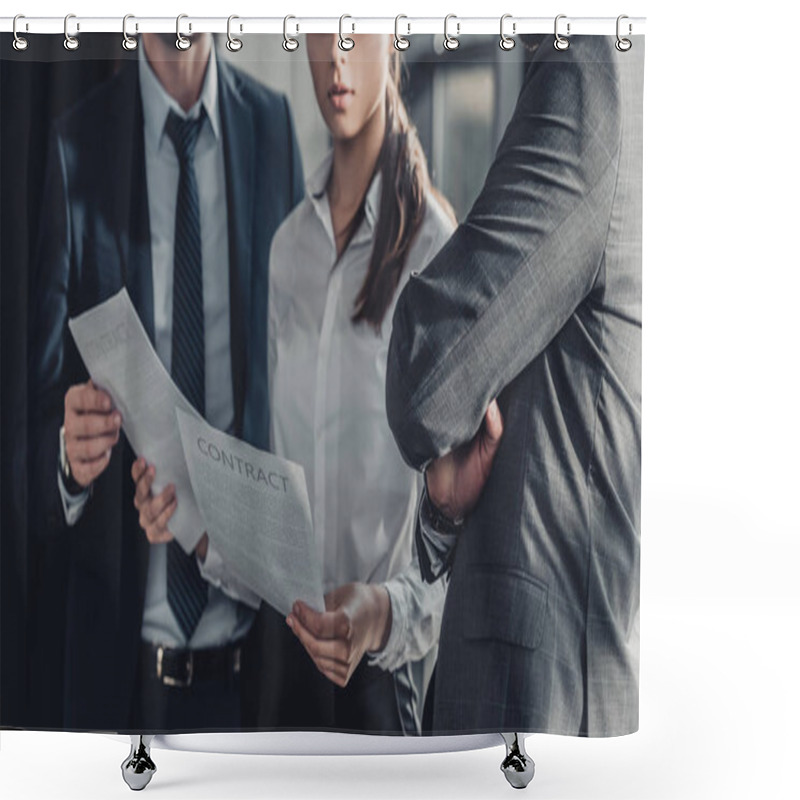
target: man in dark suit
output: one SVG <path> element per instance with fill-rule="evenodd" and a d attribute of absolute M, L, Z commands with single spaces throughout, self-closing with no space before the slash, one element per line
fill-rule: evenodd
<path fill-rule="evenodd" d="M 206 536 L 195 554 L 185 555 L 168 532 L 169 508 L 180 502 L 169 487 L 154 497 L 150 486 L 158 466 L 134 459 L 108 395 L 91 383 L 67 329 L 67 320 L 126 288 L 158 354 L 185 395 L 211 423 L 263 448 L 268 444 L 269 419 L 266 364 L 267 268 L 272 234 L 302 195 L 302 168 L 287 101 L 218 59 L 210 35 L 195 36 L 188 52 L 177 52 L 173 36 L 144 34 L 138 58 L 57 121 L 51 139 L 36 280 L 33 357 L 37 484 L 31 492 L 41 517 L 31 528 L 42 535 L 69 536 L 64 726 L 71 729 L 145 730 L 242 727 L 251 719 L 240 712 L 253 706 L 259 670 L 252 625 L 259 602 L 204 572 L 204 560 L 215 556 Z"/>
<path fill-rule="evenodd" d="M 568 51 L 556 51 L 546 36 L 535 50 L 514 112 L 480 195 L 465 221 L 425 271 L 411 278 L 397 304 L 389 353 L 386 395 L 390 424 L 407 462 L 426 471 L 427 491 L 420 516 L 419 549 L 429 579 L 453 563 L 441 633 L 433 725 L 436 732 L 493 730 L 615 736 L 638 729 L 641 357 L 641 137 L 643 41 L 627 52 L 616 52 L 613 37 L 572 37 Z M 494 462 L 482 493 L 474 504 L 492 457 Z"/>

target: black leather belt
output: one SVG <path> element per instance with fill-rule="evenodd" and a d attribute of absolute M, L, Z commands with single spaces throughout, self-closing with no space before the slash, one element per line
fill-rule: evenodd
<path fill-rule="evenodd" d="M 217 648 L 195 649 L 172 648 L 142 641 L 140 648 L 140 666 L 146 678 L 155 679 L 168 686 L 186 688 L 196 683 L 231 680 L 239 675 L 241 667 L 241 644 L 237 642 Z"/>

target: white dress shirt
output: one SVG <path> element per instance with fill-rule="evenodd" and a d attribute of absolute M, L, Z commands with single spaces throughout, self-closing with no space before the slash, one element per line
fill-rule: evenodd
<path fill-rule="evenodd" d="M 232 432 L 234 417 L 230 323 L 228 225 L 222 134 L 218 101 L 217 63 L 213 47 L 199 100 L 187 113 L 166 93 L 140 46 L 139 73 L 144 122 L 144 139 L 151 245 L 155 340 L 155 350 L 168 372 L 171 366 L 174 241 L 177 193 L 180 171 L 179 160 L 164 127 L 170 110 L 182 117 L 196 118 L 203 107 L 207 115 L 196 144 L 194 163 L 199 196 L 203 287 L 205 350 L 205 415 L 208 422 L 220 430 Z M 151 544 L 141 638 L 152 643 L 196 649 L 224 645 L 244 636 L 254 620 L 254 612 L 235 601 L 240 600 L 257 609 L 259 599 L 239 585 L 221 587 L 219 576 L 225 572 L 216 551 L 209 552 L 200 572 L 210 584 L 207 605 L 188 643 L 167 601 L 167 544 Z M 68 524 L 75 524 L 90 493 L 70 498 L 58 476 Z"/>
<path fill-rule="evenodd" d="M 352 323 L 355 301 L 366 276 L 373 243 L 381 189 L 381 175 L 375 176 L 365 199 L 365 218 L 338 262 L 326 187 L 333 157 L 330 153 L 306 184 L 306 196 L 280 227 L 273 240 L 270 259 L 268 350 L 273 451 L 304 466 L 316 535 L 323 566 L 324 592 L 353 581 L 384 584 L 392 605 L 392 629 L 384 650 L 371 656 L 370 662 L 388 670 L 422 657 L 437 643 L 446 588 L 445 582 L 423 583 L 414 548 L 414 528 L 421 485 L 420 476 L 403 462 L 388 425 L 385 406 L 385 374 L 394 304 L 411 270 L 421 270 L 449 238 L 454 226 L 431 193 L 427 194 L 425 218 L 410 250 L 401 281 L 378 333 L 369 323 Z"/>

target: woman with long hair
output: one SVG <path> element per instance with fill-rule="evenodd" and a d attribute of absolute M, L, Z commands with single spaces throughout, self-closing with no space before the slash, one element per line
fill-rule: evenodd
<path fill-rule="evenodd" d="M 403 462 L 388 427 L 385 404 L 385 372 L 393 309 L 403 285 L 412 273 L 423 269 L 449 237 L 455 224 L 451 208 L 432 188 L 423 151 L 399 90 L 399 57 L 389 36 L 357 35 L 352 51 L 341 50 L 337 36 L 318 34 L 306 38 L 316 99 L 332 140 L 332 150 L 307 182 L 306 195 L 274 236 L 270 258 L 269 315 L 269 368 L 272 441 L 275 453 L 304 465 L 323 571 L 326 611 L 321 613 L 298 601 L 285 621 L 292 632 L 281 673 L 282 725 L 368 731 L 419 733 L 423 689 L 435 658 L 446 587 L 442 581 L 431 585 L 422 581 L 413 541 L 421 486 L 420 476 Z"/>

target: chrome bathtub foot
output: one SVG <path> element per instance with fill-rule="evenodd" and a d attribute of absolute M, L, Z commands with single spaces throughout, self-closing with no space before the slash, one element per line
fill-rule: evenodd
<path fill-rule="evenodd" d="M 121 766 L 123 778 L 128 786 L 135 791 L 143 790 L 149 783 L 157 769 L 150 756 L 150 745 L 154 735 L 131 735 L 131 748 L 130 753 Z"/>
<path fill-rule="evenodd" d="M 534 777 L 535 769 L 535 764 L 525 750 L 523 737 L 516 733 L 501 733 L 506 745 L 506 756 L 501 765 L 501 769 L 510 785 L 518 790 L 526 787 Z"/>

